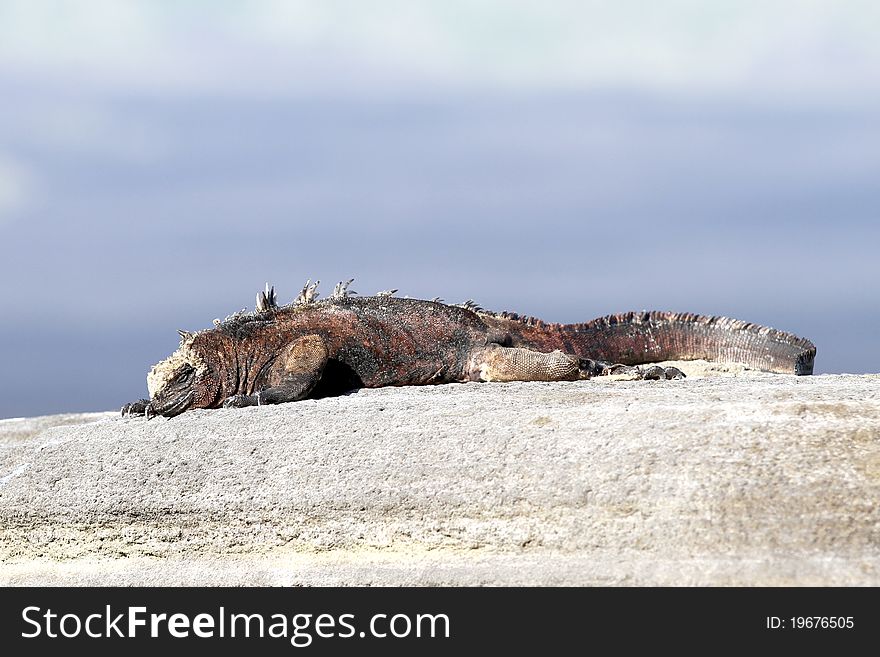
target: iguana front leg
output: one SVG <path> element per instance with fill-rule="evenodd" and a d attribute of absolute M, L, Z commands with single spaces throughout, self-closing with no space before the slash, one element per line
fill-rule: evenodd
<path fill-rule="evenodd" d="M 519 347 L 505 347 L 495 344 L 491 344 L 474 352 L 469 360 L 467 375 L 470 381 L 569 381 L 591 378 L 600 375 L 619 374 L 627 374 L 640 379 L 664 379 L 683 378 L 684 374 L 676 368 L 655 366 L 644 368 L 616 365 L 584 358 L 556 350 L 549 353 L 545 353 Z"/>
<path fill-rule="evenodd" d="M 122 416 L 141 416 L 146 414 L 146 410 L 150 403 L 150 399 L 141 399 L 124 405 L 121 410 Z"/>
<path fill-rule="evenodd" d="M 320 380 L 328 359 L 328 351 L 322 339 L 316 335 L 309 335 L 296 340 L 283 349 L 272 365 L 261 388 L 251 394 L 229 396 L 223 403 L 223 407 L 241 407 L 268 404 L 276 404 L 300 400 L 306 397 Z"/>

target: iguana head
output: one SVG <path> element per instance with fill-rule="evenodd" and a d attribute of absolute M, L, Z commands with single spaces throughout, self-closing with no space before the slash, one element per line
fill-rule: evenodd
<path fill-rule="evenodd" d="M 178 415 L 191 408 L 207 408 L 215 397 L 219 384 L 219 377 L 209 366 L 202 349 L 193 335 L 181 332 L 181 343 L 178 349 L 169 357 L 153 366 L 147 376 L 147 385 L 150 397 L 150 402 L 147 412 L 148 416 L 155 414 L 170 417 Z"/>

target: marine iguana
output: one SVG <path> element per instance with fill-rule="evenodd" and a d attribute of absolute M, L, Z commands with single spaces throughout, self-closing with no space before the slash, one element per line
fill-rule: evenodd
<path fill-rule="evenodd" d="M 347 290 L 352 280 L 338 284 L 329 298 L 318 302 L 317 283 L 307 282 L 295 301 L 279 307 L 273 286 L 257 294 L 255 313 L 238 312 L 210 329 L 194 333 L 180 331 L 180 346 L 171 356 L 153 367 L 146 378 L 150 397 L 124 405 L 122 415 L 176 416 L 190 409 L 274 404 L 336 394 L 363 387 L 420 385 L 473 381 L 556 381 L 586 379 L 599 375 L 626 373 L 640 379 L 671 379 L 685 376 L 678 368 L 640 365 L 659 361 L 700 359 L 741 363 L 763 371 L 811 375 L 816 349 L 810 341 L 785 332 L 729 318 L 657 311 L 614 314 L 578 324 L 554 324 L 514 313 L 486 311 L 471 301 L 458 305 L 392 296 L 396 289 L 358 298 Z"/>

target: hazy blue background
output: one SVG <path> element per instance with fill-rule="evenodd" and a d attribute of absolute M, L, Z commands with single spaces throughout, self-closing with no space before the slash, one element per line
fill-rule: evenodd
<path fill-rule="evenodd" d="M 817 372 L 880 372 L 878 285 L 880 278 L 880 4 L 842 1 L 490 2 L 164 2 L 160 1 L 0 2 L 0 417 L 114 408 L 145 393 L 145 371 L 177 346 L 176 328 L 197 329 L 248 305 L 265 281 L 274 282 L 287 303 L 307 277 L 331 284 L 352 275 L 361 294 L 396 286 L 410 296 L 475 299 L 488 308 L 516 310 L 556 321 L 581 321 L 616 311 L 657 308 L 730 315 L 806 335 L 818 345 Z"/>

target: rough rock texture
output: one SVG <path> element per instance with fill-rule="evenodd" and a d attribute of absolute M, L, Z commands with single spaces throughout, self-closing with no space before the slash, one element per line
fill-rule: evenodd
<path fill-rule="evenodd" d="M 597 380 L 566 383 L 470 384 L 360 391 L 346 396 L 270 407 L 189 412 L 175 419 L 124 419 L 108 414 L 0 421 L 0 584 L 246 584 L 391 584 L 880 585 L 880 375 L 794 377 L 691 364 L 686 381 Z"/>

